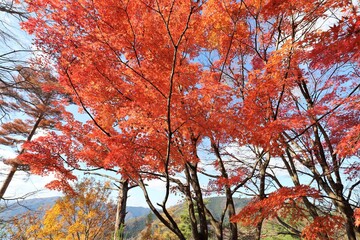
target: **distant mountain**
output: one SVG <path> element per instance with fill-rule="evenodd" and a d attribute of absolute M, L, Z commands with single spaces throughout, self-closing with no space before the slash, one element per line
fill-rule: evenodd
<path fill-rule="evenodd" d="M 141 207 L 135 207 L 129 206 L 128 205 L 127 210 L 126 220 L 128 220 L 139 217 L 143 216 L 147 216 L 151 211 L 149 208 Z"/>
<path fill-rule="evenodd" d="M 209 209 L 210 211 L 213 215 L 216 220 L 220 220 L 222 212 L 225 207 L 226 203 L 226 198 L 224 197 L 213 197 L 209 198 L 206 198 L 205 201 L 206 205 Z M 235 209 L 239 210 L 246 206 L 249 203 L 250 199 L 248 198 L 233 198 L 235 206 Z M 225 219 L 225 223 L 228 222 L 228 218 L 226 215 Z"/>
<path fill-rule="evenodd" d="M 26 213 L 28 211 L 38 211 L 36 210 L 42 211 L 53 206 L 58 199 L 60 197 L 50 197 L 48 198 L 40 198 L 28 199 L 20 201 L 10 201 L 5 204 L 0 205 L 0 219 L 2 220 L 6 220 L 10 219 L 15 216 L 18 215 Z"/>
<path fill-rule="evenodd" d="M 0 206 L 0 220 L 7 220 L 17 215 L 23 214 L 29 211 L 37 211 L 44 212 L 46 208 L 51 208 L 60 197 L 50 197 L 48 198 L 37 198 L 20 201 L 18 202 L 14 201 L 5 205 Z M 127 209 L 125 235 L 126 239 L 137 239 L 137 236 L 146 228 L 149 221 L 153 223 L 156 227 L 162 224 L 160 222 L 148 208 L 142 207 L 133 207 L 129 206 Z M 226 203 L 226 197 L 212 197 L 204 199 L 207 206 L 215 218 L 219 220 Z M 186 203 L 182 203 L 169 208 L 169 212 L 177 219 L 180 219 L 182 216 L 187 214 L 187 208 Z M 245 206 L 251 199 L 238 198 L 234 198 L 235 204 L 237 211 Z M 228 218 L 225 216 L 225 224 L 228 224 Z"/>
<path fill-rule="evenodd" d="M 60 197 L 51 197 L 47 198 L 38 198 L 30 199 L 19 201 L 10 201 L 5 204 L 0 205 L 0 220 L 8 220 L 15 216 L 23 214 L 29 211 L 37 211 L 44 212 L 48 208 L 52 207 L 55 203 Z M 150 212 L 150 208 L 138 207 L 134 207 L 128 206 L 127 211 L 126 220 L 130 220 L 130 219 L 146 215 Z"/>
<path fill-rule="evenodd" d="M 163 228 L 159 225 L 163 225 L 157 219 L 154 214 L 149 212 L 148 214 L 141 216 L 136 218 L 130 219 L 126 222 L 125 233 L 125 239 L 140 239 L 139 234 L 146 228 L 149 221 L 153 224 L 155 228 Z M 208 208 L 215 218 L 215 219 L 219 220 L 226 203 L 226 197 L 210 197 L 203 200 Z M 187 207 L 186 203 L 182 203 L 171 207 L 168 210 L 172 215 L 175 219 L 181 219 L 181 216 L 187 214 Z M 250 199 L 248 198 L 234 198 L 235 207 L 237 211 L 245 206 L 249 203 Z M 224 222 L 226 226 L 228 223 L 228 217 L 226 216 Z M 169 231 L 167 228 L 162 231 Z"/>

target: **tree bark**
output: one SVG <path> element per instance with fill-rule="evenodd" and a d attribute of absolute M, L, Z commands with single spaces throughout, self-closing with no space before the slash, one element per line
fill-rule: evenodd
<path fill-rule="evenodd" d="M 197 226 L 197 221 L 195 213 L 195 209 L 192 196 L 191 195 L 191 191 L 190 187 L 191 177 L 189 171 L 189 170 L 186 166 L 185 168 L 185 173 L 187 181 L 187 185 L 185 189 L 184 189 L 187 202 L 188 206 L 188 210 L 190 219 L 192 234 L 194 239 L 199 239 L 199 234 Z"/>
<path fill-rule="evenodd" d="M 230 186 L 227 183 L 225 186 L 226 203 L 226 207 L 228 210 L 228 215 L 230 223 L 229 222 L 230 228 L 230 236 L 229 240 L 236 240 L 238 239 L 238 235 L 237 231 L 238 231 L 236 223 L 230 221 L 230 220 L 235 214 L 235 205 L 233 200 L 232 193 Z M 221 176 L 225 178 L 225 179 L 229 179 L 224 163 L 221 157 L 219 148 L 217 144 L 213 141 L 212 142 L 212 146 L 214 150 L 216 156 L 219 162 Z"/>
<path fill-rule="evenodd" d="M 268 157 L 266 158 L 264 162 L 261 160 L 260 161 L 260 170 L 259 168 L 260 176 L 260 181 L 259 196 L 260 200 L 262 200 L 266 198 L 265 191 L 266 170 L 270 161 L 271 158 L 270 153 L 267 153 Z M 259 223 L 257 226 L 257 239 L 259 240 L 261 239 L 261 235 L 263 220 L 259 222 Z M 261 155 L 260 158 L 262 158 Z"/>
<path fill-rule="evenodd" d="M 196 198 L 196 204 L 198 212 L 199 218 L 199 240 L 204 240 L 208 239 L 208 229 L 206 215 L 205 206 L 202 195 L 200 184 L 197 175 L 197 166 L 196 164 L 194 165 L 188 162 L 187 164 L 190 174 L 191 178 L 191 182 L 190 182 L 195 194 Z"/>
<path fill-rule="evenodd" d="M 117 204 L 116 218 L 115 225 L 114 240 L 120 240 L 124 239 L 125 218 L 127 213 L 126 210 L 127 200 L 129 187 L 129 183 L 128 180 L 121 179 L 120 185 Z"/>

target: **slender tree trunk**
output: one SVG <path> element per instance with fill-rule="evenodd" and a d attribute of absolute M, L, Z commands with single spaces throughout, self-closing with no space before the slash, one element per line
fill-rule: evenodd
<path fill-rule="evenodd" d="M 358 227 L 357 229 L 354 224 L 353 211 L 348 201 L 344 198 L 343 193 L 344 187 L 342 183 L 339 171 L 338 160 L 336 157 L 336 153 L 334 152 L 332 144 L 328 135 L 322 126 L 314 116 L 312 120 L 316 123 L 312 128 L 314 133 L 314 150 L 314 155 L 317 161 L 320 165 L 323 173 L 319 175 L 315 167 L 311 167 L 307 166 L 313 173 L 317 182 L 330 197 L 332 197 L 334 205 L 336 206 L 336 209 L 340 211 L 346 220 L 345 225 L 347 236 L 349 240 L 356 240 L 356 231 L 360 231 Z M 309 105 L 309 109 L 313 107 L 314 103 L 310 95 L 305 81 L 303 81 L 298 85 L 304 97 Z M 326 150 L 324 149 L 329 149 L 333 166 L 329 166 L 327 162 L 328 158 L 329 157 L 325 154 Z M 322 141 L 323 137 L 325 140 L 326 147 L 324 148 Z M 322 180 L 322 176 L 325 176 L 327 181 Z M 335 181 L 332 174 L 333 172 L 335 176 Z"/>
<path fill-rule="evenodd" d="M 0 190 L 0 199 L 2 199 L 11 181 L 12 181 L 13 177 L 17 170 L 18 166 L 19 165 L 15 163 L 14 165 L 13 163 L 11 169 L 4 182 Z"/>
<path fill-rule="evenodd" d="M 125 219 L 127 213 L 126 210 L 127 200 L 129 187 L 128 184 L 128 180 L 124 180 L 122 179 L 120 183 L 120 186 L 118 195 L 117 208 L 115 225 L 114 240 L 120 240 L 124 239 L 124 235 Z"/>
<path fill-rule="evenodd" d="M 271 157 L 269 153 L 266 155 L 268 155 L 267 159 L 264 162 L 260 161 L 260 181 L 259 196 L 260 200 L 264 199 L 266 198 L 265 191 L 265 184 L 266 170 L 270 161 Z M 259 222 L 259 223 L 257 226 L 257 239 L 259 240 L 261 239 L 261 235 L 263 220 Z"/>
<path fill-rule="evenodd" d="M 193 201 L 191 194 L 190 183 L 191 181 L 191 177 L 189 171 L 187 167 L 185 167 L 185 173 L 187 181 L 187 185 L 185 189 L 185 194 L 188 206 L 188 210 L 190 219 L 192 234 L 192 235 L 194 239 L 199 239 L 199 234 L 197 225 L 197 221 L 195 213 L 195 209 Z"/>
<path fill-rule="evenodd" d="M 2 199 L 9 185 L 12 180 L 14 175 L 18 169 L 20 170 L 26 166 L 19 163 L 17 159 L 15 159 L 15 161 L 16 162 L 11 163 L 12 167 L 0 190 L 0 199 Z M 45 112 L 41 112 L 34 125 L 27 138 L 27 141 L 31 141 L 35 133 L 44 117 Z M 20 156 L 24 151 L 24 149 L 22 149 L 18 156 Z M 25 170 L 29 170 L 27 166 Z"/>
<path fill-rule="evenodd" d="M 354 217 L 354 212 L 352 208 L 348 202 L 341 196 L 341 200 L 338 203 L 338 207 L 341 212 L 342 212 L 344 217 L 346 221 L 345 223 L 345 227 L 348 239 L 349 240 L 356 240 L 356 230 L 359 234 L 359 227 L 357 227 L 355 226 Z"/>
<path fill-rule="evenodd" d="M 190 163 L 187 163 L 191 178 L 191 184 L 193 189 L 195 193 L 196 199 L 195 198 L 199 217 L 199 240 L 204 240 L 208 239 L 208 229 L 206 215 L 205 206 L 202 195 L 200 184 L 197 175 L 197 166 Z"/>
<path fill-rule="evenodd" d="M 199 240 L 203 240 L 199 233 L 197 222 L 197 219 L 195 213 L 195 208 L 191 194 L 190 188 L 191 178 L 189 170 L 189 169 L 186 165 L 185 170 L 186 177 L 188 184 L 186 187 L 185 194 L 187 200 L 190 219 L 193 239 Z M 216 237 L 217 240 L 223 240 L 223 236 L 222 225 L 215 219 L 211 213 L 206 207 L 204 204 L 204 210 L 212 226 L 215 233 Z"/>
<path fill-rule="evenodd" d="M 225 186 L 226 202 L 226 207 L 228 208 L 228 212 L 229 220 L 236 214 L 235 211 L 235 207 L 230 186 L 226 184 Z M 222 177 L 226 178 L 224 179 L 229 179 L 224 163 L 220 154 L 220 149 L 219 151 L 218 143 L 217 145 L 213 139 L 212 142 L 212 146 L 219 162 L 220 169 Z M 237 231 L 238 231 L 237 227 L 237 223 L 231 222 L 230 220 L 230 236 L 229 240 L 236 240 L 238 239 L 238 235 Z"/>
<path fill-rule="evenodd" d="M 196 217 L 195 212 L 194 205 L 192 201 L 192 199 L 190 199 L 187 197 L 188 210 L 190 219 L 192 234 L 194 239 L 199 239 L 199 233 L 198 233 Z"/>
<path fill-rule="evenodd" d="M 256 229 L 257 230 L 256 233 L 256 239 L 259 240 L 261 239 L 262 228 L 263 220 L 261 220 L 261 222 L 257 224 Z"/>
<path fill-rule="evenodd" d="M 179 228 L 177 224 L 170 214 L 165 214 L 167 219 L 156 209 L 150 198 L 144 183 L 140 176 L 138 177 L 140 177 L 138 181 L 137 182 L 138 186 L 142 189 L 145 199 L 148 205 L 151 210 L 160 221 L 177 236 L 179 240 L 186 240 L 183 234 Z M 163 206 L 161 206 L 163 210 L 163 211 L 167 209 Z"/>
<path fill-rule="evenodd" d="M 231 235 L 229 239 L 232 240 L 237 240 L 238 238 L 238 234 L 237 223 L 231 222 L 230 219 L 236 214 L 235 209 L 235 205 L 232 196 L 231 191 L 229 187 L 226 187 L 226 195 L 228 206 L 228 213 L 230 224 L 230 229 Z"/>

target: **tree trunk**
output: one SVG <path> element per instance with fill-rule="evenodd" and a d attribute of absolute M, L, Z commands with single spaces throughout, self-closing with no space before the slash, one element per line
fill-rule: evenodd
<path fill-rule="evenodd" d="M 190 187 L 191 177 L 189 171 L 187 167 L 185 167 L 185 173 L 187 181 L 187 185 L 185 189 L 184 189 L 187 202 L 188 206 L 188 210 L 190 219 L 192 234 L 193 238 L 195 239 L 199 239 L 199 234 L 197 226 L 197 222 L 193 200 L 191 195 L 191 191 Z"/>
<path fill-rule="evenodd" d="M 142 189 L 145 199 L 148 205 L 151 210 L 160 221 L 177 236 L 179 240 L 186 240 L 186 239 L 183 234 L 179 228 L 177 224 L 170 214 L 166 213 L 168 214 L 165 213 L 167 220 L 164 217 L 155 207 L 150 199 L 150 198 L 144 183 L 142 179 L 140 177 L 139 180 L 137 182 L 138 186 Z M 163 206 L 159 205 L 162 207 L 163 211 L 166 210 L 165 206 Z"/>
<path fill-rule="evenodd" d="M 13 177 L 17 170 L 29 170 L 29 166 L 28 165 L 24 165 L 19 162 L 18 159 L 15 159 L 15 162 L 11 163 L 12 168 L 11 169 L 0 190 L 0 199 L 2 199 L 11 181 L 12 181 Z M 39 117 L 37 119 L 32 129 L 27 138 L 27 141 L 31 141 L 35 133 L 44 117 L 45 112 L 41 112 Z M 18 156 L 20 156 L 26 150 L 22 149 Z"/>
<path fill-rule="evenodd" d="M 13 178 L 13 177 L 17 170 L 18 166 L 18 164 L 13 164 L 11 169 L 1 188 L 0 191 L 0 199 L 3 199 L 3 197 L 9 185 Z"/>
<path fill-rule="evenodd" d="M 257 230 L 256 235 L 256 239 L 259 240 L 261 239 L 262 228 L 263 220 L 261 220 L 261 222 L 257 224 L 256 229 Z"/>
<path fill-rule="evenodd" d="M 199 217 L 199 240 L 204 240 L 208 239 L 208 229 L 206 216 L 205 205 L 203 201 L 201 189 L 199 181 L 197 175 L 197 166 L 190 163 L 187 163 L 191 178 L 191 185 L 195 193 L 196 199 L 195 198 Z"/>
<path fill-rule="evenodd" d="M 126 210 L 127 200 L 129 187 L 128 184 L 128 180 L 124 180 L 122 179 L 120 183 L 120 187 L 119 189 L 117 205 L 116 218 L 115 225 L 114 240 L 120 240 L 124 239 L 124 235 L 125 219 L 127 213 Z"/>
<path fill-rule="evenodd" d="M 260 176 L 260 181 L 259 196 L 260 200 L 262 200 L 266 198 L 265 191 L 266 170 L 270 161 L 271 157 L 269 153 L 267 153 L 268 157 L 267 158 L 264 162 L 260 161 L 260 170 L 259 168 Z M 261 239 L 261 235 L 263 220 L 261 220 L 257 226 L 257 239 L 259 240 Z M 261 156 L 260 157 L 261 159 Z"/>
<path fill-rule="evenodd" d="M 346 221 L 345 224 L 346 231 L 348 239 L 349 240 L 356 240 L 356 231 L 360 232 L 359 231 L 359 227 L 357 227 L 355 226 L 354 217 L 354 212 L 349 203 L 341 196 L 341 199 L 338 204 L 338 207 L 343 214 L 344 217 Z"/>
<path fill-rule="evenodd" d="M 231 192 L 230 188 L 228 187 L 226 187 L 226 195 L 228 206 L 228 213 L 230 224 L 230 230 L 231 234 L 229 239 L 232 240 L 237 240 L 238 238 L 237 227 L 237 223 L 231 222 L 230 219 L 236 214 L 235 211 L 235 207 Z"/>
<path fill-rule="evenodd" d="M 228 209 L 228 213 L 230 224 L 229 222 L 230 228 L 230 236 L 229 240 L 236 240 L 238 239 L 238 235 L 237 231 L 238 231 L 237 227 L 237 223 L 231 222 L 230 219 L 236 214 L 235 211 L 235 207 L 230 186 L 229 185 L 225 185 L 226 202 L 226 206 Z M 221 176 L 225 178 L 225 179 L 229 179 L 225 166 L 222 159 L 218 145 L 218 143 L 217 145 L 213 139 L 211 143 L 213 148 L 219 162 L 220 169 L 221 173 Z"/>

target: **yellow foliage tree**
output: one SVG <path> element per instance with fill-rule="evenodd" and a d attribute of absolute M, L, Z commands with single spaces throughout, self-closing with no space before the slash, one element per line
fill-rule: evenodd
<path fill-rule="evenodd" d="M 116 210 L 114 206 L 109 200 L 110 189 L 108 183 L 95 182 L 95 180 L 90 178 L 76 184 L 74 188 L 75 192 L 67 195 L 57 201 L 54 206 L 47 210 L 43 217 L 29 212 L 21 217 L 14 220 L 13 224 L 9 228 L 9 233 L 13 239 L 61 240 L 70 239 L 82 240 L 111 239 L 112 237 Z"/>

